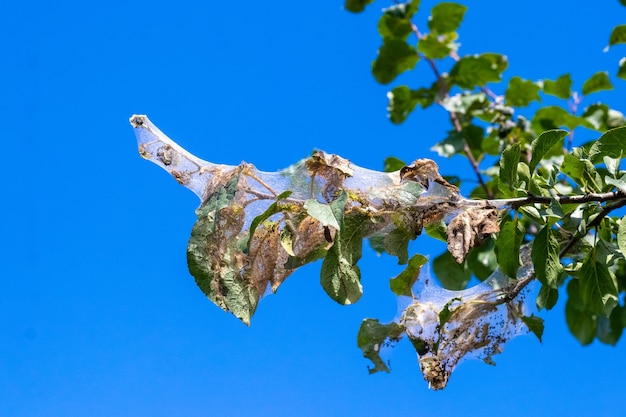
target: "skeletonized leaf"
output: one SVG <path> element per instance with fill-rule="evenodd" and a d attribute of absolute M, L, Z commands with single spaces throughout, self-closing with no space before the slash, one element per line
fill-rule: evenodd
<path fill-rule="evenodd" d="M 389 372 L 389 368 L 385 363 L 380 356 L 380 350 L 387 341 L 398 341 L 404 332 L 404 327 L 394 322 L 387 324 L 380 324 L 378 319 L 366 318 L 361 324 L 357 337 L 357 345 L 363 352 L 364 357 L 371 360 L 375 367 L 369 369 L 369 374 L 381 371 Z"/>

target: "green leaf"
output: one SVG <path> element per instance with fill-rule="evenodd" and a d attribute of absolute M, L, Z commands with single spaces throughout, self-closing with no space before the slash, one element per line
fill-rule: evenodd
<path fill-rule="evenodd" d="M 406 162 L 398 158 L 394 157 L 387 157 L 384 161 L 384 166 L 383 171 L 386 172 L 394 172 L 400 170 L 407 165 Z"/>
<path fill-rule="evenodd" d="M 585 95 L 604 90 L 612 90 L 613 88 L 611 83 L 607 72 L 597 72 L 588 79 L 583 85 L 582 90 L 582 94 Z"/>
<path fill-rule="evenodd" d="M 619 60 L 619 66 L 617 74 L 617 76 L 618 78 L 626 80 L 626 57 L 625 57 Z"/>
<path fill-rule="evenodd" d="M 538 338 L 541 343 L 542 341 L 542 337 L 544 330 L 544 321 L 542 318 L 532 315 L 530 316 L 522 316 L 521 318 L 531 332 Z"/>
<path fill-rule="evenodd" d="M 543 80 L 543 91 L 547 94 L 555 96 L 562 99 L 568 99 L 571 95 L 571 88 L 573 83 L 570 74 L 566 74 L 561 76 L 554 81 L 548 80 Z"/>
<path fill-rule="evenodd" d="M 423 37 L 418 41 L 417 50 L 421 53 L 428 58 L 433 59 L 442 59 L 448 56 L 452 49 L 449 45 L 443 42 L 433 33 L 429 33 Z"/>
<path fill-rule="evenodd" d="M 566 127 L 571 130 L 579 126 L 587 127 L 593 130 L 593 125 L 584 119 L 576 116 L 572 115 L 562 108 L 555 106 L 549 106 L 538 109 L 531 122 L 531 126 L 534 131 L 539 134 L 547 130 L 558 129 L 562 127 Z"/>
<path fill-rule="evenodd" d="M 362 251 L 363 231 L 369 221 L 367 215 L 362 214 L 351 214 L 345 216 L 342 224 L 342 228 L 337 237 L 335 237 L 335 241 L 339 243 L 342 256 L 348 260 L 351 264 L 355 265 L 361 257 Z"/>
<path fill-rule="evenodd" d="M 539 310 L 544 309 L 549 310 L 553 308 L 558 300 L 559 293 L 557 289 L 551 288 L 546 285 L 542 285 L 536 300 L 536 305 Z"/>
<path fill-rule="evenodd" d="M 617 179 L 607 176 L 605 178 L 605 183 L 609 185 L 613 185 L 615 187 L 620 191 L 623 193 L 626 193 L 626 174 L 624 174 L 621 178 Z"/>
<path fill-rule="evenodd" d="M 349 11 L 356 13 L 360 12 L 364 10 L 366 5 L 370 4 L 375 0 L 345 0 L 345 4 L 344 7 Z"/>
<path fill-rule="evenodd" d="M 416 237 L 405 231 L 399 229 L 395 229 L 385 236 L 384 241 L 385 251 L 390 255 L 398 257 L 398 264 L 402 265 L 408 263 L 408 242 Z"/>
<path fill-rule="evenodd" d="M 577 183 L 589 190 L 597 192 L 601 191 L 602 185 L 601 179 L 594 166 L 590 160 L 585 158 L 581 158 L 573 154 L 566 154 L 561 165 L 561 172 L 568 176 Z"/>
<path fill-rule="evenodd" d="M 494 250 L 494 239 L 488 239 L 490 240 L 486 243 L 471 249 L 466 259 L 467 265 L 471 272 L 481 281 L 486 279 L 494 272 L 497 267 L 497 259 Z"/>
<path fill-rule="evenodd" d="M 415 49 L 402 40 L 396 39 L 385 39 L 383 44 L 378 51 L 378 57 L 372 62 L 372 72 L 376 80 L 382 84 L 387 84 L 391 82 L 401 73 L 414 68 L 419 58 Z"/>
<path fill-rule="evenodd" d="M 383 14 L 379 20 L 378 27 L 379 34 L 384 38 L 396 38 L 404 41 L 412 32 L 412 25 L 409 17 L 405 12 L 405 4 L 400 4 L 389 9 L 385 9 Z"/>
<path fill-rule="evenodd" d="M 458 264 L 452 255 L 447 251 L 434 259 L 432 267 L 433 267 L 433 271 L 439 281 L 443 287 L 449 290 L 461 290 L 466 288 L 471 278 L 471 274 L 463 266 Z"/>
<path fill-rule="evenodd" d="M 273 215 L 281 211 L 278 204 L 278 201 L 288 198 L 293 192 L 288 190 L 276 196 L 275 202 L 270 205 L 266 210 L 266 211 L 254 218 L 250 226 L 249 233 L 249 237 L 246 252 L 249 252 L 250 246 L 251 241 L 252 243 L 252 238 L 256 229 L 260 223 L 266 220 Z"/>
<path fill-rule="evenodd" d="M 499 266 L 504 274 L 512 278 L 516 278 L 518 269 L 521 263 L 519 254 L 521 243 L 525 230 L 517 216 L 511 220 L 504 219 L 505 221 L 501 224 L 499 233 L 495 244 L 495 251 Z"/>
<path fill-rule="evenodd" d="M 500 178 L 499 187 L 506 197 L 513 195 L 513 191 L 517 187 L 518 177 L 518 162 L 520 161 L 521 149 L 519 143 L 516 143 L 504 150 L 499 163 L 500 167 Z"/>
<path fill-rule="evenodd" d="M 388 111 L 388 115 L 392 123 L 397 124 L 403 123 L 417 105 L 421 105 L 423 109 L 434 103 L 435 93 L 432 89 L 421 88 L 417 90 L 412 90 L 405 85 L 396 87 L 390 91 L 387 95 L 389 102 L 387 109 Z"/>
<path fill-rule="evenodd" d="M 569 132 L 562 130 L 549 130 L 541 133 L 531 144 L 532 156 L 529 167 L 531 172 L 533 173 L 538 164 L 542 159 L 553 147 L 562 142 Z"/>
<path fill-rule="evenodd" d="M 198 286 L 210 300 L 226 311 L 230 311 L 248 326 L 255 311 L 259 300 L 266 287 L 258 288 L 256 283 L 250 282 L 247 269 L 242 275 L 239 260 L 243 255 L 241 242 L 233 238 L 241 233 L 244 223 L 245 213 L 243 208 L 234 202 L 239 180 L 240 171 L 234 175 L 212 195 L 204 205 L 197 210 L 198 219 L 193 227 L 187 250 L 187 260 L 189 271 L 194 277 Z"/>
<path fill-rule="evenodd" d="M 461 114 L 472 114 L 474 111 L 483 109 L 489 106 L 489 101 L 485 93 L 459 93 L 443 99 L 442 106 L 449 112 Z"/>
<path fill-rule="evenodd" d="M 438 326 L 440 330 L 439 331 L 441 332 L 445 325 L 449 320 L 452 315 L 452 313 L 449 308 L 453 303 L 458 302 L 462 302 L 462 298 L 455 297 L 448 301 L 444 306 L 440 312 L 438 316 L 439 320 L 439 324 Z"/>
<path fill-rule="evenodd" d="M 482 87 L 491 82 L 497 82 L 501 80 L 501 73 L 507 68 L 508 64 L 506 57 L 498 54 L 483 54 L 479 55 L 466 56 L 462 58 L 455 64 L 450 73 L 450 80 L 452 84 L 455 84 L 462 88 L 468 89 L 472 89 L 476 87 Z"/>
<path fill-rule="evenodd" d="M 540 87 L 532 81 L 528 80 L 524 80 L 518 76 L 514 76 L 510 80 L 505 94 L 506 104 L 511 106 L 520 107 L 526 107 L 533 101 L 540 101 L 539 90 L 540 92 Z"/>
<path fill-rule="evenodd" d="M 362 292 L 360 269 L 356 264 L 361 257 L 363 233 L 362 231 L 365 224 L 365 215 L 354 215 L 344 216 L 344 211 L 347 200 L 347 193 L 343 190 L 338 198 L 330 204 L 333 216 L 337 220 L 339 227 L 336 232 L 334 244 L 327 252 L 321 267 L 321 284 L 325 291 L 332 299 L 341 304 L 353 304 L 360 299 Z"/>
<path fill-rule="evenodd" d="M 554 289 L 558 288 L 558 281 L 562 271 L 562 266 L 559 260 L 559 244 L 554 232 L 549 226 L 545 226 L 536 234 L 532 244 L 531 255 L 537 279 L 544 285 Z"/>
<path fill-rule="evenodd" d="M 609 121 L 609 108 L 607 105 L 600 103 L 594 103 L 586 108 L 581 116 L 591 124 L 595 130 L 600 131 L 604 131 L 609 129 L 608 123 Z"/>
<path fill-rule="evenodd" d="M 626 148 L 626 125 L 609 130 L 603 134 L 598 140 L 594 142 L 589 151 L 590 158 L 593 163 L 600 163 L 605 156 L 618 159 L 621 158 L 623 153 Z"/>
<path fill-rule="evenodd" d="M 610 35 L 609 42 L 609 46 L 612 46 L 618 44 L 622 44 L 626 43 L 626 25 L 619 25 L 615 27 L 614 27 Z"/>
<path fill-rule="evenodd" d="M 330 226 L 337 230 L 340 230 L 340 226 L 339 222 L 329 204 L 323 204 L 314 199 L 309 199 L 305 201 L 304 206 L 305 209 L 310 216 L 316 219 L 324 226 Z"/>
<path fill-rule="evenodd" d="M 580 294 L 582 301 L 588 310 L 594 313 L 608 316 L 617 304 L 618 293 L 616 280 L 611 274 L 606 264 L 598 261 L 595 256 L 596 252 L 595 248 L 584 261 L 582 266 L 579 281 Z"/>
<path fill-rule="evenodd" d="M 324 258 L 321 269 L 321 285 L 329 296 L 335 301 L 341 304 L 346 305 L 356 303 L 362 295 L 362 287 L 360 281 L 360 270 L 357 265 L 353 265 L 345 258 L 341 254 L 334 244 Z"/>
<path fill-rule="evenodd" d="M 626 257 L 626 216 L 625 216 L 620 220 L 617 235 L 617 243 L 620 250 L 625 257 Z"/>
<path fill-rule="evenodd" d="M 622 334 L 624 327 L 621 320 L 624 310 L 624 308 L 620 306 L 616 306 L 609 317 L 597 316 L 597 336 L 600 341 L 606 344 L 615 345 L 619 340 Z"/>
<path fill-rule="evenodd" d="M 428 262 L 428 259 L 422 255 L 416 253 L 408 262 L 407 266 L 399 275 L 394 278 L 390 279 L 390 288 L 397 296 L 412 296 L 412 288 L 414 284 L 419 276 L 422 266 Z"/>
<path fill-rule="evenodd" d="M 428 24 L 429 29 L 436 34 L 443 34 L 455 31 L 460 25 L 467 10 L 467 7 L 460 4 L 454 3 L 442 2 L 433 7 Z"/>
<path fill-rule="evenodd" d="M 570 331 L 579 341 L 581 344 L 586 345 L 591 343 L 597 334 L 597 322 L 593 313 L 585 309 L 580 298 L 579 281 L 573 278 L 567 286 L 568 298 L 566 305 L 566 321 Z"/>
<path fill-rule="evenodd" d="M 447 229 L 446 224 L 442 221 L 437 222 L 433 222 L 428 224 L 424 228 L 428 236 L 432 237 L 443 242 L 447 242 Z"/>
<path fill-rule="evenodd" d="M 375 367 L 368 370 L 370 374 L 381 371 L 389 372 L 389 369 L 380 356 L 380 350 L 386 343 L 398 341 L 404 332 L 404 327 L 394 322 L 384 325 L 379 323 L 378 319 L 366 318 L 361 324 L 357 337 L 357 345 L 363 352 L 364 357 L 372 361 Z"/>

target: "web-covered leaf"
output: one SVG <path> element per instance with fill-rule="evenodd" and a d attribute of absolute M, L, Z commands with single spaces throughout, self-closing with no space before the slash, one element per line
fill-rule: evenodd
<path fill-rule="evenodd" d="M 248 325 L 259 301 L 268 292 L 275 292 L 295 269 L 322 258 L 321 285 L 331 298 L 342 305 L 357 302 L 362 293 L 360 269 L 357 264 L 361 256 L 362 239 L 372 236 L 381 236 L 382 249 L 397 257 L 402 264 L 408 262 L 407 242 L 421 234 L 424 227 L 433 224 L 447 224 L 448 244 L 457 262 L 462 262 L 470 249 L 498 230 L 496 207 L 487 203 L 468 200 L 461 196 L 457 187 L 447 182 L 439 173 L 437 165 L 431 160 L 421 159 L 392 172 L 380 172 L 362 168 L 339 156 L 316 151 L 308 158 L 278 172 L 264 172 L 245 162 L 237 166 L 220 165 L 201 160 L 183 149 L 160 131 L 144 116 L 132 116 L 131 122 L 135 130 L 141 155 L 167 171 L 180 183 L 198 195 L 201 201 L 187 250 L 188 266 L 198 285 L 211 301 L 226 311 L 230 311 Z"/>

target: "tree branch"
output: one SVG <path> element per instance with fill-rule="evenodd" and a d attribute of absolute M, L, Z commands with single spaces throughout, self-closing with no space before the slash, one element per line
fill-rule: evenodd
<path fill-rule="evenodd" d="M 621 192 L 622 199 L 616 201 L 612 204 L 607 204 L 602 210 L 587 226 L 587 230 L 595 227 L 599 225 L 606 216 L 612 211 L 619 208 L 626 206 L 626 196 Z M 575 244 L 581 237 L 573 236 L 569 241 L 564 247 L 559 254 L 559 258 L 563 258 L 567 253 Z"/>
<path fill-rule="evenodd" d="M 530 193 L 527 197 L 507 199 L 502 199 L 490 200 L 490 202 L 497 207 L 509 206 L 514 209 L 530 204 L 548 204 L 553 201 L 557 201 L 561 204 L 580 204 L 588 202 L 605 202 L 619 200 L 623 199 L 622 206 L 626 204 L 626 193 L 619 191 L 614 192 L 600 193 L 587 193 L 582 195 L 550 197 L 544 196 L 538 196 Z"/>

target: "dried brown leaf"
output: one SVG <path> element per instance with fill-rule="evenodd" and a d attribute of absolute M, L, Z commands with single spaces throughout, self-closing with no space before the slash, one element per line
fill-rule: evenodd
<path fill-rule="evenodd" d="M 470 249 L 483 243 L 490 235 L 499 232 L 498 217 L 496 208 L 488 204 L 483 205 L 467 207 L 450 222 L 447 228 L 448 240 L 448 249 L 458 263 L 462 263 Z"/>

